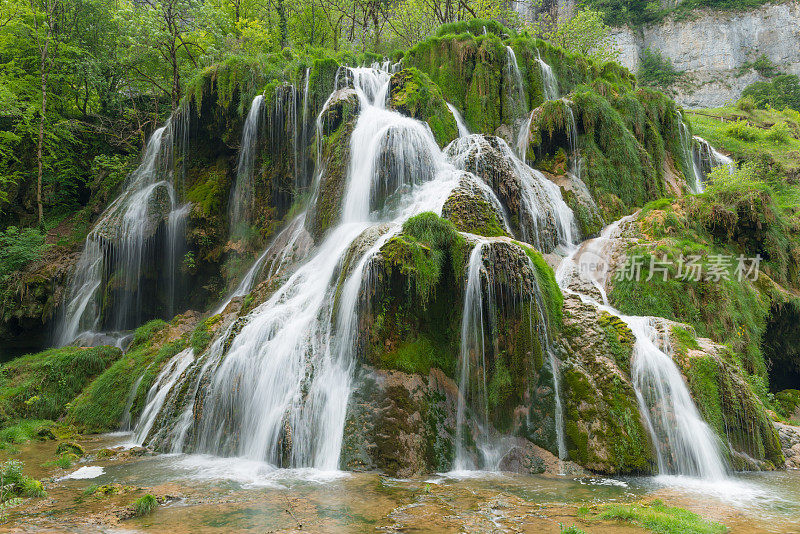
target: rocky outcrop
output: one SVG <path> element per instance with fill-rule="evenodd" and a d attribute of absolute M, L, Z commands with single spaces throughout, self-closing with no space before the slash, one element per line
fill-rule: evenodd
<path fill-rule="evenodd" d="M 764 5 L 744 12 L 738 11 L 696 10 L 688 17 L 669 17 L 662 22 L 637 29 L 624 27 L 616 29 L 613 36 L 616 45 L 621 51 L 620 62 L 634 72 L 638 69 L 643 49 L 658 50 L 663 56 L 670 59 L 676 69 L 686 73 L 686 79 L 673 88 L 674 99 L 683 106 L 692 108 L 715 107 L 737 100 L 746 86 L 765 78 L 749 66 L 763 53 L 779 71 L 791 74 L 800 74 L 800 36 L 797 29 L 800 25 L 800 2 L 792 1 Z"/>
<path fill-rule="evenodd" d="M 415 68 L 407 68 L 391 76 L 389 91 L 389 107 L 407 115 L 427 123 L 431 129 L 438 144 L 443 147 L 458 136 L 458 132 L 454 116 L 448 109 L 438 86 L 424 73 Z"/>

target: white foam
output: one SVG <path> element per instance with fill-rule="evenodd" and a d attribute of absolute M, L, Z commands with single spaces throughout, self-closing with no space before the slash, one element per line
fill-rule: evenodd
<path fill-rule="evenodd" d="M 104 468 L 100 466 L 83 466 L 75 471 L 63 477 L 58 480 L 70 479 L 79 480 L 96 478 L 101 475 L 105 472 Z"/>

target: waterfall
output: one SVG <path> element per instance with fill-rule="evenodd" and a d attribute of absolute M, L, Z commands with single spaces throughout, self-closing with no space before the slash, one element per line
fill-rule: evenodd
<path fill-rule="evenodd" d="M 175 303 L 178 295 L 182 294 L 181 287 L 181 262 L 186 250 L 185 232 L 186 228 L 186 219 L 191 210 L 191 204 L 183 204 L 169 213 L 167 224 L 166 256 L 168 291 L 168 307 L 167 316 L 172 317 L 176 314 Z"/>
<path fill-rule="evenodd" d="M 160 445 L 168 449 L 237 456 L 266 461 L 278 466 L 304 466 L 337 470 L 354 359 L 358 298 L 372 257 L 407 217 L 425 211 L 439 212 L 461 174 L 446 161 L 427 125 L 389 110 L 385 107 L 391 66 L 374 65 L 368 68 L 348 68 L 338 76 L 337 85 L 346 83 L 355 89 L 363 105 L 350 140 L 351 156 L 344 187 L 340 221 L 268 300 L 239 320 L 239 326 L 218 337 L 206 353 L 195 358 L 171 390 L 183 390 L 182 381 L 193 380 L 197 391 L 180 406 L 183 415 L 175 421 L 163 416 L 158 420 Z M 382 235 L 368 251 L 359 255 L 343 282 L 338 282 L 343 262 L 357 237 L 377 223 Z M 171 381 L 166 377 L 161 382 L 166 387 Z"/>
<path fill-rule="evenodd" d="M 693 193 L 697 194 L 702 193 L 704 189 L 703 178 L 703 174 L 693 153 L 692 140 L 688 128 L 684 122 L 682 114 L 678 110 L 679 130 L 680 142 L 683 154 L 684 161 L 686 166 L 691 168 L 693 184 L 686 183 Z M 687 175 L 687 180 L 690 178 Z"/>
<path fill-rule="evenodd" d="M 518 65 L 517 59 L 514 51 L 510 46 L 506 46 L 506 77 L 513 81 L 514 86 L 512 94 L 515 98 L 512 101 L 516 110 L 522 110 L 520 115 L 525 113 L 528 109 L 527 100 L 525 92 L 525 85 L 523 81 L 522 75 Z"/>
<path fill-rule="evenodd" d="M 296 185 L 304 189 L 308 186 L 308 176 L 309 172 L 308 165 L 308 158 L 306 152 L 309 144 L 308 135 L 308 123 L 310 84 L 310 66 L 305 70 L 305 79 L 303 95 L 302 124 L 301 142 L 302 158 L 300 173 L 301 183 Z"/>
<path fill-rule="evenodd" d="M 194 360 L 193 350 L 189 348 L 178 353 L 165 365 L 148 392 L 143 410 L 134 430 L 134 441 L 138 444 L 144 443 L 154 424 L 164 404 L 169 392 L 180 376 Z"/>
<path fill-rule="evenodd" d="M 633 381 L 641 411 L 649 420 L 647 425 L 656 451 L 660 474 L 678 474 L 713 480 L 725 479 L 725 468 L 714 433 L 700 415 L 692 400 L 682 375 L 668 352 L 669 341 L 662 338 L 650 319 L 643 317 L 625 317 L 624 320 L 636 337 L 632 367 Z"/>
<path fill-rule="evenodd" d="M 621 225 L 633 219 L 635 215 L 626 217 L 606 227 L 598 238 L 585 242 L 562 261 L 555 277 L 565 294 L 577 294 L 583 301 L 617 316 L 628 325 L 635 337 L 632 361 L 632 380 L 643 419 L 655 450 L 660 474 L 684 475 L 711 480 L 725 479 L 726 469 L 714 433 L 698 412 L 678 367 L 669 354 L 669 345 L 656 328 L 651 318 L 645 317 L 625 316 L 609 305 L 605 287 L 612 256 L 612 249 Z M 590 293 L 570 285 L 576 273 L 586 277 L 600 296 L 601 303 Z"/>
<path fill-rule="evenodd" d="M 253 210 L 254 178 L 255 165 L 259 135 L 263 124 L 264 112 L 264 95 L 258 94 L 252 101 L 243 129 L 237 167 L 236 178 L 229 202 L 229 217 L 231 232 L 240 224 L 247 221 Z"/>
<path fill-rule="evenodd" d="M 255 261 L 236 288 L 216 310 L 215 314 L 222 313 L 234 298 L 245 296 L 251 291 L 257 278 L 265 265 L 269 262 L 269 269 L 264 278 L 269 279 L 282 270 L 290 258 L 305 230 L 304 225 L 307 212 L 303 212 L 289 223 L 270 243 L 264 251 Z"/>
<path fill-rule="evenodd" d="M 120 431 L 127 431 L 131 430 L 132 418 L 131 412 L 133 404 L 135 400 L 138 389 L 144 377 L 144 373 L 142 373 L 133 384 L 126 399 L 126 405 L 124 411 L 123 418 L 120 424 Z"/>
<path fill-rule="evenodd" d="M 731 158 L 720 153 L 706 140 L 698 136 L 694 136 L 690 141 L 691 148 L 690 152 L 699 193 L 703 192 L 705 182 L 708 176 L 714 168 L 723 166 L 727 167 L 730 175 L 733 175 L 736 169 L 736 165 Z"/>
<path fill-rule="evenodd" d="M 454 471 L 472 470 L 476 467 L 464 448 L 464 428 L 466 424 L 466 413 L 469 403 L 478 407 L 481 427 L 481 435 L 484 443 L 478 443 L 479 449 L 486 449 L 486 434 L 489 428 L 488 415 L 488 401 L 486 383 L 485 347 L 488 334 L 484 320 L 484 305 L 481 272 L 484 268 L 483 263 L 483 248 L 485 242 L 479 241 L 473 248 L 469 259 L 462 317 L 459 362 L 459 392 L 457 408 Z M 477 391 L 473 391 L 470 385 L 470 366 L 472 361 L 481 366 L 480 374 L 482 381 L 478 386 Z M 490 295 L 487 299 L 487 304 L 491 305 L 492 299 Z"/>
<path fill-rule="evenodd" d="M 542 59 L 538 50 L 537 51 L 537 61 L 540 67 L 542 79 L 542 87 L 544 100 L 555 100 L 560 97 L 559 90 L 558 81 L 551 67 Z"/>
<path fill-rule="evenodd" d="M 470 132 L 460 112 L 451 103 L 447 102 L 446 105 L 453 115 L 457 125 L 458 133 L 459 137 L 465 137 L 470 135 Z"/>
<path fill-rule="evenodd" d="M 172 313 L 176 302 L 177 258 L 170 257 L 163 263 L 159 251 L 163 250 L 168 256 L 181 253 L 183 236 L 183 222 L 186 212 L 186 206 L 176 207 L 176 196 L 173 187 L 173 157 L 175 140 L 180 141 L 188 128 L 188 112 L 181 111 L 151 135 L 140 165 L 129 175 L 123 191 L 101 215 L 91 232 L 87 235 L 82 253 L 71 279 L 56 332 L 56 344 L 60 346 L 80 339 L 89 344 L 97 331 L 108 327 L 120 331 L 136 326 L 158 309 L 157 293 L 161 288 L 157 282 L 143 279 L 146 265 L 164 263 L 168 266 L 166 303 L 163 314 Z M 161 250 L 155 246 L 162 238 L 166 242 Z M 100 295 L 109 302 L 101 306 Z"/>
<path fill-rule="evenodd" d="M 472 470 L 479 468 L 485 470 L 497 470 L 506 448 L 503 439 L 493 433 L 489 415 L 487 372 L 493 360 L 499 357 L 494 341 L 498 315 L 503 313 L 504 306 L 498 306 L 497 299 L 515 299 L 518 305 L 529 307 L 531 322 L 528 326 L 539 340 L 539 344 L 551 371 L 554 400 L 554 422 L 558 457 L 565 460 L 567 456 L 560 386 L 560 373 L 555 344 L 551 338 L 549 320 L 541 291 L 535 279 L 535 266 L 529 257 L 525 256 L 525 267 L 529 270 L 531 286 L 527 288 L 524 275 L 510 272 L 500 274 L 496 271 L 503 268 L 494 256 L 493 246 L 509 246 L 505 240 L 480 239 L 473 248 L 468 261 L 462 317 L 458 371 L 459 394 L 457 403 L 454 471 Z M 474 440 L 480 454 L 477 465 L 464 446 L 465 431 L 472 432 L 468 419 L 468 413 L 473 415 L 472 419 L 477 436 Z M 493 277 L 499 275 L 503 279 L 512 280 L 517 279 L 519 285 L 510 295 L 504 287 L 497 287 Z M 488 255 L 488 261 L 484 264 L 484 257 Z"/>

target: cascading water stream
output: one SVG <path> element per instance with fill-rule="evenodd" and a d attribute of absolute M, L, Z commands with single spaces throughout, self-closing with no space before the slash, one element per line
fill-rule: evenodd
<path fill-rule="evenodd" d="M 543 60 L 538 50 L 537 51 L 537 63 L 539 64 L 542 77 L 543 87 L 543 96 L 545 100 L 556 100 L 560 97 L 558 81 L 550 65 Z"/>
<path fill-rule="evenodd" d="M 368 68 L 349 68 L 341 77 L 355 89 L 363 106 L 350 139 L 351 155 L 340 220 L 308 258 L 269 299 L 243 318 L 241 328 L 231 329 L 188 367 L 184 375 L 197 383 L 196 392 L 182 407 L 184 415 L 175 423 L 164 417 L 165 429 L 158 429 L 158 435 L 168 436 L 165 448 L 244 457 L 265 461 L 278 466 L 304 466 L 337 470 L 347 403 L 349 398 L 358 297 L 366 267 L 384 240 L 394 233 L 405 218 L 424 211 L 440 212 L 444 202 L 458 182 L 459 172 L 449 164 L 436 144 L 428 126 L 385 108 L 389 73 L 375 66 Z M 383 235 L 357 262 L 345 280 L 337 300 L 338 273 L 354 240 L 377 222 Z"/>
<path fill-rule="evenodd" d="M 478 406 L 483 428 L 482 437 L 486 440 L 485 435 L 488 428 L 488 402 L 485 378 L 485 347 L 487 334 L 484 322 L 484 310 L 483 291 L 481 280 L 483 265 L 483 252 L 484 242 L 479 241 L 473 248 L 469 259 L 462 317 L 459 362 L 459 392 L 456 419 L 456 432 L 455 455 L 453 470 L 458 471 L 472 470 L 476 467 L 464 448 L 464 432 L 466 424 L 467 409 L 469 405 Z M 473 361 L 484 369 L 481 373 L 482 381 L 477 388 L 470 388 L 471 376 L 470 368 Z M 484 444 L 478 444 L 479 448 L 485 448 Z"/>
<path fill-rule="evenodd" d="M 465 137 L 470 135 L 470 132 L 461 114 L 455 106 L 448 102 L 446 105 L 453 115 L 456 122 L 459 137 Z"/>
<path fill-rule="evenodd" d="M 669 344 L 661 335 L 652 318 L 625 316 L 609 305 L 605 289 L 614 241 L 621 226 L 635 216 L 629 216 L 606 227 L 598 238 L 585 242 L 562 260 L 556 274 L 557 282 L 565 294 L 577 294 L 583 301 L 617 316 L 628 325 L 636 338 L 632 362 L 632 380 L 642 416 L 655 450 L 660 474 L 683 475 L 710 480 L 718 480 L 726 478 L 726 468 L 719 449 L 716 435 L 702 418 L 692 400 L 690 393 L 676 364 L 668 354 Z M 572 282 L 576 274 L 582 276 L 592 284 L 596 294 L 579 289 L 577 284 L 573 287 Z"/>
<path fill-rule="evenodd" d="M 736 165 L 731 158 L 720 153 L 706 140 L 699 136 L 695 136 L 690 140 L 691 148 L 691 156 L 694 172 L 699 185 L 699 192 L 702 192 L 704 188 L 704 183 L 713 169 L 717 167 L 727 167 L 730 175 L 733 175 L 736 169 Z"/>
<path fill-rule="evenodd" d="M 229 203 L 229 223 L 232 231 L 248 219 L 253 210 L 254 176 L 258 142 L 264 119 L 264 97 L 262 93 L 254 97 L 244 124 L 237 166 L 236 179 Z"/>
<path fill-rule="evenodd" d="M 506 77 L 513 81 L 513 87 L 510 96 L 514 96 L 511 100 L 518 115 L 515 116 L 520 116 L 526 113 L 528 109 L 527 100 L 525 90 L 525 86 L 514 50 L 510 46 L 506 46 Z"/>

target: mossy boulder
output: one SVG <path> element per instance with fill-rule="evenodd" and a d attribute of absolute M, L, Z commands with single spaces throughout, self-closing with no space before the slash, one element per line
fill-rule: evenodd
<path fill-rule="evenodd" d="M 552 206 L 543 198 L 529 198 L 527 187 L 534 187 L 530 183 L 548 179 L 544 175 L 527 167 L 516 159 L 507 143 L 499 137 L 477 134 L 458 139 L 447 147 L 446 153 L 457 168 L 473 173 L 490 186 L 508 215 L 509 222 L 514 234 L 524 240 L 536 244 L 542 252 L 551 252 L 558 243 L 557 217 Z M 541 208 L 532 208 L 530 202 L 541 202 Z"/>
<path fill-rule="evenodd" d="M 0 380 L 0 417 L 6 422 L 15 419 L 45 419 L 56 420 L 63 416 L 69 403 L 96 377 L 102 373 L 121 357 L 122 353 L 119 349 L 112 347 L 80 348 L 74 347 L 66 347 L 20 357 L 2 366 L 2 376 Z"/>
<path fill-rule="evenodd" d="M 72 454 L 79 458 L 84 456 L 85 452 L 82 446 L 74 442 L 62 442 L 58 444 L 55 455 L 59 456 L 65 454 Z"/>
<path fill-rule="evenodd" d="M 395 74 L 390 78 L 389 97 L 389 107 L 409 116 L 425 122 L 429 125 L 437 142 L 442 148 L 458 136 L 456 121 L 446 104 L 438 87 L 427 75 L 415 68 L 406 68 Z"/>
<path fill-rule="evenodd" d="M 458 389 L 453 380 L 436 368 L 422 374 L 411 374 L 400 371 L 376 370 L 364 365 L 356 378 L 354 392 L 350 400 L 345 428 L 341 464 L 344 469 L 358 471 L 379 470 L 391 476 L 405 477 L 449 470 L 453 461 Z"/>

